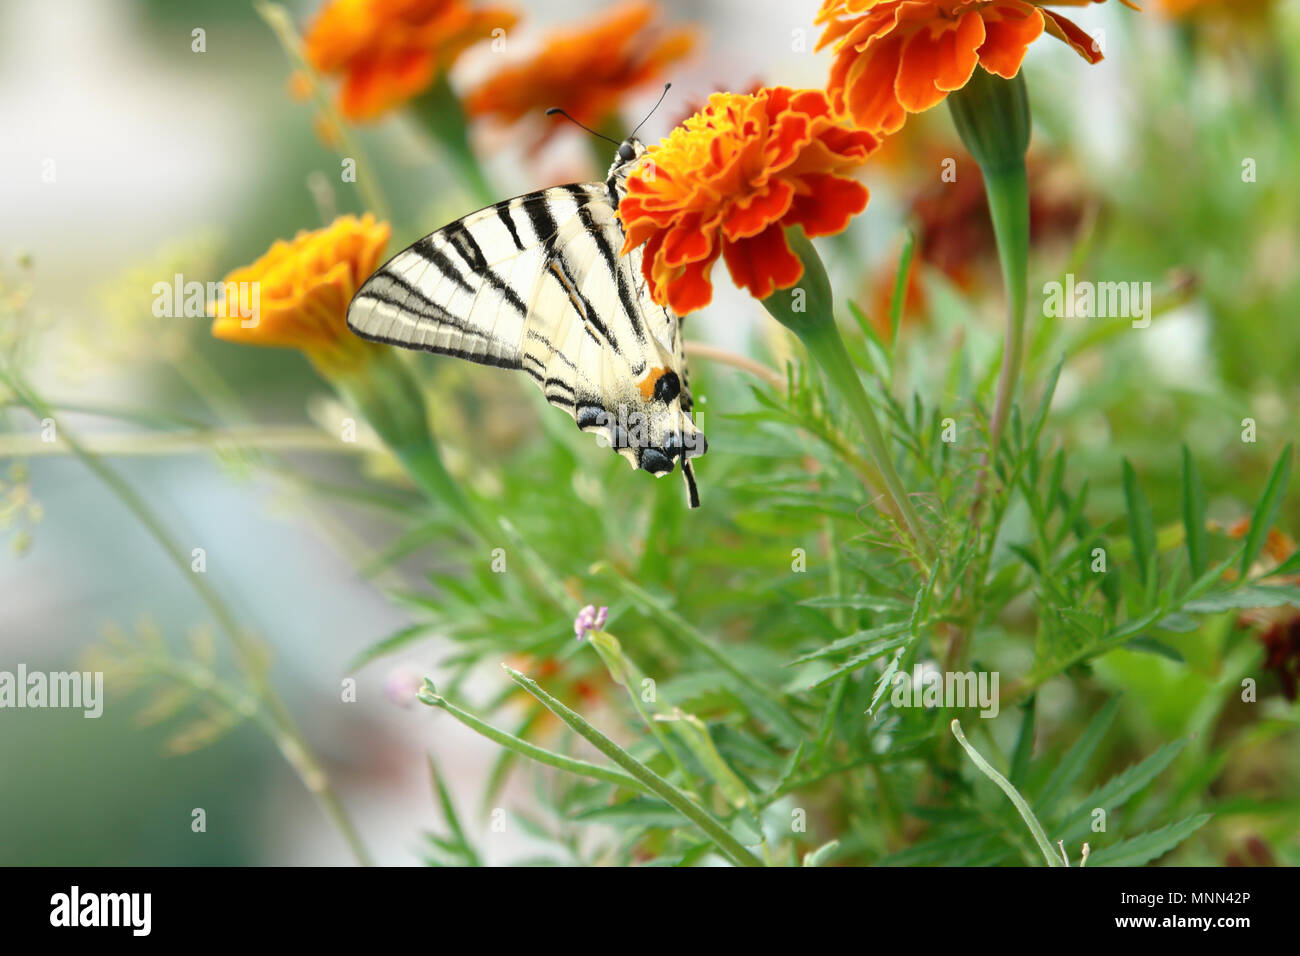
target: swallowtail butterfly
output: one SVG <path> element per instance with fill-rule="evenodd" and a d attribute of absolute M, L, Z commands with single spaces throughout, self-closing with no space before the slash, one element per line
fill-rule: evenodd
<path fill-rule="evenodd" d="M 620 257 L 625 232 L 615 212 L 626 191 L 626 179 L 646 150 L 634 135 L 621 143 L 605 182 L 557 186 L 500 202 L 468 215 L 428 235 L 388 261 L 356 292 L 348 311 L 348 326 L 362 338 L 454 356 L 478 363 L 523 371 L 536 383 L 550 403 L 566 411 L 583 431 L 594 432 L 633 466 L 659 476 L 671 473 L 680 457 L 691 508 L 700 505 L 691 459 L 706 453 L 707 441 L 696 427 L 678 316 L 654 302 L 642 273 L 640 247 Z"/>

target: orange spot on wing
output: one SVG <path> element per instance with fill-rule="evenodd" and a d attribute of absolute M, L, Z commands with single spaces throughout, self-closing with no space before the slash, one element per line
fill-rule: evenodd
<path fill-rule="evenodd" d="M 638 383 L 639 390 L 645 401 L 648 402 L 652 399 L 656 385 L 661 377 L 667 373 L 668 369 L 661 367 L 655 367 L 650 369 L 647 373 Z"/>

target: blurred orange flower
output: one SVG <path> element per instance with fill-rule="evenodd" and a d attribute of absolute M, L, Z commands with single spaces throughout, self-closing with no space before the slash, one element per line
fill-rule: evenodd
<path fill-rule="evenodd" d="M 529 61 L 502 69 L 467 96 L 466 107 L 472 117 L 493 116 L 509 124 L 553 106 L 562 107 L 581 123 L 597 129 L 614 115 L 627 93 L 662 76 L 665 66 L 684 57 L 695 46 L 694 32 L 684 28 L 665 30 L 650 25 L 656 14 L 655 5 L 645 2 L 629 2 L 618 6 L 588 26 L 550 34 L 541 51 Z M 548 123 L 543 140 L 565 121 L 557 116 Z"/>
<path fill-rule="evenodd" d="M 628 179 L 628 192 L 618 210 L 627 232 L 622 254 L 645 242 L 642 268 L 656 301 L 683 315 L 707 305 L 713 296 L 709 272 L 721 254 L 736 284 L 760 299 L 794 285 L 803 274 L 803 264 L 789 247 L 783 229 L 798 224 L 810 238 L 838 233 L 867 205 L 869 195 L 864 185 L 846 176 L 880 144 L 872 134 L 847 129 L 834 118 L 824 91 L 773 87 L 749 95 L 714 93 L 707 106 L 647 152 L 647 158 Z"/>
<path fill-rule="evenodd" d="M 1008 79 L 1017 75 L 1029 45 L 1045 31 L 1062 40 L 1092 64 L 1103 59 L 1091 36 L 1070 20 L 1029 0 L 824 0 L 815 22 L 826 25 L 816 48 L 834 45 L 834 56 L 828 88 L 837 111 L 850 115 L 856 124 L 873 132 L 893 133 L 902 126 L 907 114 L 926 111 L 968 82 L 977 65 Z M 1105 0 L 1055 0 L 1056 5 L 1082 6 Z"/>
<path fill-rule="evenodd" d="M 1297 544 L 1290 536 L 1277 528 L 1271 528 L 1267 534 L 1263 552 L 1276 563 L 1280 564 L 1297 551 Z M 1239 540 L 1246 537 L 1251 528 L 1253 519 L 1249 516 L 1244 516 L 1228 527 L 1226 531 L 1228 537 Z"/>
<path fill-rule="evenodd" d="M 1247 16 L 1259 14 L 1273 4 L 1274 0 L 1158 0 L 1157 4 L 1165 15 L 1174 18 L 1193 17 L 1202 14 L 1219 14 L 1229 16 Z"/>
<path fill-rule="evenodd" d="M 304 39 L 304 55 L 317 71 L 343 77 L 338 106 L 343 115 L 353 120 L 368 120 L 379 116 L 429 88 L 440 74 L 448 70 L 463 50 L 492 35 L 493 29 L 510 29 L 519 19 L 513 11 L 504 7 L 478 7 L 466 0 L 332 0 L 309 26 Z"/>
<path fill-rule="evenodd" d="M 390 227 L 367 214 L 361 218 L 343 215 L 326 228 L 299 233 L 292 241 L 277 240 L 266 254 L 250 265 L 235 270 L 225 277 L 224 283 L 247 283 L 252 295 L 240 296 L 254 305 L 245 318 L 229 299 L 211 305 L 209 311 L 216 317 L 211 330 L 215 337 L 236 343 L 301 349 L 322 373 L 332 375 L 357 369 L 381 348 L 352 334 L 345 323 L 348 306 L 359 285 L 376 270 L 390 235 Z"/>

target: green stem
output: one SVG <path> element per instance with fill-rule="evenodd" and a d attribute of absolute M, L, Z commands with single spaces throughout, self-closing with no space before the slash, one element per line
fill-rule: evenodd
<path fill-rule="evenodd" d="M 453 704 L 436 691 L 436 687 L 426 677 L 425 684 L 418 697 L 424 704 L 442 709 L 468 728 L 503 747 L 524 757 L 560 770 L 653 796 L 653 792 L 640 781 L 628 774 L 549 751 L 528 742 L 517 736 L 499 730 Z"/>
<path fill-rule="evenodd" d="M 984 180 L 1000 259 L 1008 311 L 1002 363 L 991 426 L 991 444 L 995 459 L 1020 374 L 1024 351 L 1024 334 L 1028 299 L 1029 197 L 1026 166 L 1022 157 L 1017 164 L 998 169 L 984 169 Z"/>
<path fill-rule="evenodd" d="M 761 862 L 747 849 L 714 817 L 654 771 L 633 757 L 587 722 L 584 718 L 547 693 L 535 682 L 521 673 L 503 665 L 510 678 L 538 700 L 573 730 L 647 787 L 710 837 L 722 853 L 738 866 L 763 866 Z"/>
<path fill-rule="evenodd" d="M 879 470 L 895 506 L 924 555 L 932 554 L 932 545 L 898 473 L 870 401 L 846 349 L 837 327 L 832 321 L 806 324 L 795 332 L 849 407 L 861 429 L 872 458 Z"/>
<path fill-rule="evenodd" d="M 189 558 L 137 492 L 95 454 L 82 446 L 73 433 L 57 422 L 59 438 L 122 502 L 152 536 L 170 560 L 200 596 L 230 641 L 243 672 L 255 689 L 269 716 L 272 739 L 345 840 L 359 864 L 369 866 L 371 860 L 349 816 L 334 792 L 326 774 L 284 705 L 267 679 L 263 651 L 240 628 L 233 614 L 204 577 L 192 572 Z M 52 410 L 16 376 L 0 372 L 0 378 L 38 419 L 53 418 Z"/>
<path fill-rule="evenodd" d="M 804 266 L 804 276 L 790 289 L 778 289 L 761 301 L 771 315 L 796 334 L 850 408 L 862 431 L 870 453 L 899 515 L 907 525 L 923 559 L 933 555 L 934 548 L 893 464 L 893 460 L 870 401 L 846 349 L 835 322 L 833 293 L 824 265 L 812 244 L 799 227 L 792 227 L 785 231 L 786 242 Z"/>
<path fill-rule="evenodd" d="M 981 169 L 1000 258 L 1008 310 L 1006 334 L 994 413 L 991 425 L 991 458 L 996 459 L 1021 367 L 1028 288 L 1029 204 L 1025 159 L 1032 131 L 1032 118 L 1023 72 L 1008 80 L 977 67 L 967 84 L 947 97 L 950 112 L 961 139 Z"/>
<path fill-rule="evenodd" d="M 696 782 L 664 729 L 663 722 L 656 719 L 659 707 L 672 708 L 667 700 L 657 701 L 656 713 L 652 713 L 637 691 L 645 676 L 623 653 L 620 643 L 614 636 L 602 631 L 590 631 L 587 640 L 597 652 L 611 677 L 618 684 L 623 686 L 634 709 L 677 770 L 684 785 L 694 790 Z"/>
<path fill-rule="evenodd" d="M 988 763 L 978 751 L 967 741 L 958 720 L 954 719 L 950 726 L 952 733 L 979 770 L 999 787 L 1006 794 L 1022 817 L 1049 867 L 1059 867 L 1063 865 L 1061 857 L 1052 850 L 1042 826 L 1023 797 L 1009 781 Z"/>

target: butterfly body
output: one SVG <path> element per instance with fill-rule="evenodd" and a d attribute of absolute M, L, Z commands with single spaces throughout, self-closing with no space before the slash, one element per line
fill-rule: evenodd
<path fill-rule="evenodd" d="M 641 272 L 641 249 L 619 256 L 625 234 L 615 211 L 626 190 L 626 177 L 645 151 L 639 141 L 625 140 L 604 182 L 559 186 L 496 203 L 439 229 L 390 259 L 358 291 L 349 308 L 348 326 L 363 338 L 454 356 L 482 364 L 520 370 L 536 383 L 548 401 L 567 412 L 582 430 L 593 432 L 634 466 L 659 476 L 670 473 L 680 457 L 692 507 L 699 506 L 691 459 L 705 453 L 707 443 L 692 421 L 692 402 L 678 316 L 653 301 Z"/>

